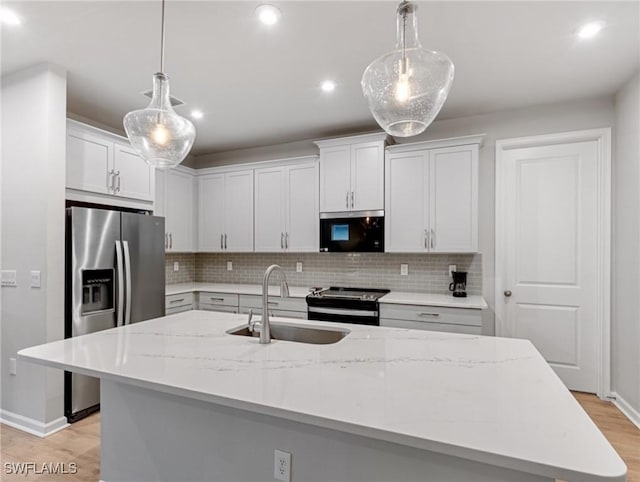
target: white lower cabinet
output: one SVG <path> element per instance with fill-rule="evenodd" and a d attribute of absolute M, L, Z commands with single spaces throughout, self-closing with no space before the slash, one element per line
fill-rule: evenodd
<path fill-rule="evenodd" d="M 199 310 L 224 312 L 231 313 L 238 313 L 238 301 L 239 295 L 230 293 L 204 292 L 198 292 L 198 301 L 197 305 Z"/>
<path fill-rule="evenodd" d="M 482 310 L 476 309 L 452 308 L 411 305 L 390 304 L 380 303 L 380 326 L 387 327 L 401 328 L 480 335 L 482 331 Z"/>
<path fill-rule="evenodd" d="M 188 292 L 184 293 L 169 295 L 165 295 L 165 314 L 168 315 L 192 310 L 194 306 L 194 293 Z"/>

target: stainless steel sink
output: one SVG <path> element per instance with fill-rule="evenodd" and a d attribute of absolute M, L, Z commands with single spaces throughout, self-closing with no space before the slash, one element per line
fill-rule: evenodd
<path fill-rule="evenodd" d="M 342 329 L 320 328 L 311 327 L 275 322 L 270 322 L 271 339 L 310 344 L 331 344 L 336 343 L 348 335 L 351 331 Z M 258 327 L 251 332 L 245 324 L 243 326 L 231 329 L 227 331 L 228 334 L 242 336 L 254 337 L 258 338 L 260 335 Z"/>

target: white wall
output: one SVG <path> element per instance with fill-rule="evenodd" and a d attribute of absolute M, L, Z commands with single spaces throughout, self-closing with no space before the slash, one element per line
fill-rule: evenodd
<path fill-rule="evenodd" d="M 17 270 L 18 287 L 2 287 L 1 322 L 1 406 L 3 419 L 16 422 L 15 416 L 26 417 L 33 430 L 44 429 L 45 425 L 60 420 L 63 414 L 63 376 L 59 370 L 46 369 L 28 363 L 18 362 L 17 376 L 9 375 L 9 360 L 22 348 L 64 338 L 65 147 L 66 87 L 66 72 L 52 65 L 39 65 L 2 78 L 1 99 L 2 136 L 1 191 L 1 248 L 0 263 L 3 269 Z M 41 270 L 41 288 L 30 288 L 30 270 Z"/>
<path fill-rule="evenodd" d="M 495 141 L 499 139 L 602 127 L 613 127 L 615 119 L 613 97 L 607 96 L 598 98 L 578 101 L 545 105 L 468 117 L 437 121 L 432 124 L 424 134 L 411 138 L 395 139 L 400 143 L 452 137 L 483 133 L 487 134 L 484 144 L 480 151 L 479 194 L 479 247 L 482 254 L 483 284 L 483 294 L 491 306 L 484 321 L 486 333 L 493 333 L 494 274 L 495 161 Z M 226 164 L 235 164 L 259 160 L 260 149 L 254 148 L 225 153 L 197 156 L 194 164 L 196 168 Z M 319 153 L 309 140 L 269 147 L 263 153 L 263 159 L 274 159 Z"/>
<path fill-rule="evenodd" d="M 616 125 L 614 142 L 615 158 L 613 173 L 613 211 L 612 316 L 612 380 L 613 390 L 640 415 L 640 72 L 621 88 L 615 98 Z"/>

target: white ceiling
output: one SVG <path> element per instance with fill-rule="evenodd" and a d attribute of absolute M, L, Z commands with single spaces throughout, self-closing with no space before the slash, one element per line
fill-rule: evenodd
<path fill-rule="evenodd" d="M 196 122 L 197 134 L 194 155 L 346 133 L 376 127 L 362 96 L 359 83 L 362 72 L 371 60 L 394 48 L 396 2 L 285 2 L 274 2 L 283 10 L 280 24 L 269 28 L 257 22 L 252 12 L 261 1 L 212 2 L 171 1 L 167 4 L 166 72 L 171 78 L 172 94 L 188 103 L 176 110 L 185 116 L 193 106 L 204 110 L 205 118 Z M 613 93 L 640 68 L 640 1 L 566 2 L 447 2 L 417 2 L 422 46 L 447 53 L 457 67 L 453 88 L 439 118 L 443 119 Z M 74 1 L 37 2 L 24 0 L 2 2 L 23 17 L 22 26 L 2 28 L 1 70 L 3 75 L 45 60 L 68 69 L 68 110 L 121 131 L 124 113 L 145 106 L 149 100 L 138 93 L 151 88 L 151 75 L 159 69 L 160 1 L 117 2 Z M 581 24 L 594 20 L 606 21 L 606 28 L 594 39 L 579 42 L 574 34 Z M 339 84 L 330 96 L 319 89 L 319 82 L 329 77 Z"/>

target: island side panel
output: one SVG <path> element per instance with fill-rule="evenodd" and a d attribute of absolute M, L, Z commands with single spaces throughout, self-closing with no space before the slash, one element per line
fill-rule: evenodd
<path fill-rule="evenodd" d="M 292 481 L 308 482 L 334 480 L 349 482 L 393 481 L 482 482 L 547 482 L 551 479 L 354 435 L 163 393 L 103 379 L 101 383 L 101 480 L 105 482 L 128 481 L 172 481 L 176 480 L 242 482 L 273 480 L 275 448 L 292 454 Z"/>

